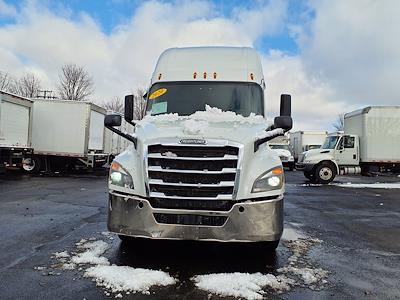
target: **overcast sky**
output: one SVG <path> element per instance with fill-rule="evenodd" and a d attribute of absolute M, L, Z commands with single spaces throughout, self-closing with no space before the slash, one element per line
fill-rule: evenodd
<path fill-rule="evenodd" d="M 267 85 L 266 96 L 270 118 L 278 114 L 279 97 L 281 93 L 292 93 L 292 104 L 295 129 L 306 130 L 332 130 L 331 125 L 338 114 L 369 105 L 399 105 L 400 51 L 400 1 L 392 0 L 279 1 L 154 1 L 110 0 L 20 1 L 0 0 L 0 70 L 17 76 L 33 71 L 41 80 L 44 88 L 55 90 L 61 65 L 68 63 L 75 63 L 86 68 L 94 79 L 96 92 L 92 100 L 99 103 L 116 96 L 123 96 L 138 87 L 147 87 L 158 56 L 165 48 L 174 47 L 211 45 L 254 46 L 261 55 Z"/>

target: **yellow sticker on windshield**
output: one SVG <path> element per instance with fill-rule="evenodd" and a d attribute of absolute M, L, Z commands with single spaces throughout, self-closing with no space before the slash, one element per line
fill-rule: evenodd
<path fill-rule="evenodd" d="M 152 100 L 163 95 L 167 92 L 167 89 L 166 88 L 163 88 L 159 89 L 153 92 L 149 97 L 150 100 Z"/>

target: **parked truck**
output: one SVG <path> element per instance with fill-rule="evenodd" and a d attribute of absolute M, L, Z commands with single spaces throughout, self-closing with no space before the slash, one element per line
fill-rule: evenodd
<path fill-rule="evenodd" d="M 400 172 L 400 106 L 371 106 L 345 114 L 344 119 L 344 132 L 337 132 L 329 134 L 321 148 L 313 150 L 307 151 L 302 155 L 295 168 L 304 172 L 305 177 L 315 182 L 324 183 L 328 183 L 335 179 L 335 175 L 356 174 L 360 173 L 365 174 L 377 171 L 386 172 L 384 171 Z"/>
<path fill-rule="evenodd" d="M 155 68 L 147 95 L 147 114 L 143 120 L 135 122 L 133 118 L 133 95 L 125 96 L 125 120 L 135 126 L 135 134 L 127 134 L 114 127 L 121 124 L 121 115 L 108 115 L 105 119 L 105 126 L 130 141 L 132 146 L 114 159 L 110 169 L 109 182 L 109 196 L 108 229 L 118 234 L 122 240 L 136 237 L 158 239 L 180 239 L 237 242 L 254 242 L 275 249 L 279 242 L 283 229 L 283 205 L 284 183 L 282 164 L 278 156 L 265 143 L 277 136 L 282 135 L 292 127 L 292 120 L 290 116 L 290 95 L 281 95 L 281 116 L 275 118 L 274 123 L 265 120 L 264 91 L 265 84 L 260 60 L 256 52 L 250 48 L 220 47 L 199 47 L 195 48 L 173 48 L 162 53 Z"/>
<path fill-rule="evenodd" d="M 77 169 L 92 169 L 106 163 L 109 154 L 104 152 L 104 117 L 106 114 L 106 110 L 90 102 L 65 100 L 34 99 L 33 107 L 32 145 L 34 149 L 34 156 L 24 159 L 24 169 L 29 172 L 50 171 L 64 169 L 68 170 Z"/>
<path fill-rule="evenodd" d="M 290 147 L 290 140 L 289 133 L 288 133 L 283 136 L 279 136 L 275 138 L 268 142 L 268 146 L 274 151 L 278 154 L 282 162 L 283 167 L 287 167 L 291 171 L 294 169 L 295 165 L 294 158 L 291 152 Z"/>
<path fill-rule="evenodd" d="M 0 172 L 5 171 L 6 168 L 14 168 L 18 169 L 22 167 L 24 157 L 29 157 L 32 153 L 31 141 L 32 119 L 32 101 L 26 98 L 11 94 L 11 93 L 0 91 Z"/>
<path fill-rule="evenodd" d="M 299 160 L 298 159 L 300 154 L 304 152 L 312 149 L 316 149 L 320 148 L 324 141 L 328 133 L 329 132 L 323 131 L 297 131 L 295 132 L 291 132 L 290 137 L 290 143 L 295 161 Z"/>

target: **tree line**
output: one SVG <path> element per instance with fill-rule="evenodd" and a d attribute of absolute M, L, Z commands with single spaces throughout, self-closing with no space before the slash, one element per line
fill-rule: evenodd
<path fill-rule="evenodd" d="M 51 91 L 43 90 L 42 84 L 39 78 L 33 73 L 27 73 L 19 78 L 14 77 L 8 73 L 0 71 L 0 90 L 24 97 L 31 98 L 56 98 L 75 101 L 87 101 L 94 93 L 94 80 L 84 68 L 75 64 L 66 64 L 61 67 L 59 75 L 59 80 L 57 86 L 57 90 L 54 95 Z M 136 119 L 141 119 L 145 114 L 145 100 L 143 97 L 146 89 L 140 88 L 132 92 L 135 98 L 134 114 Z M 108 101 L 104 101 L 101 105 L 108 110 L 116 112 L 123 113 L 124 107 L 124 103 L 120 97 L 114 97 Z"/>

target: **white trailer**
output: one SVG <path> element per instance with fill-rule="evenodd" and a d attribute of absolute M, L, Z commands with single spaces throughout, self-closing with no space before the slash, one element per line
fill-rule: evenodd
<path fill-rule="evenodd" d="M 400 106 L 371 106 L 348 113 L 344 117 L 344 132 L 336 132 L 329 135 L 326 140 L 321 149 L 307 151 L 296 166 L 297 169 L 303 170 L 306 177 L 314 181 L 322 183 L 328 183 L 332 181 L 337 174 L 355 174 L 359 173 L 366 174 L 379 171 L 400 172 Z"/>
<path fill-rule="evenodd" d="M 33 108 L 32 144 L 34 148 L 34 154 L 33 159 L 26 160 L 24 169 L 33 172 L 44 170 L 48 171 L 58 169 L 64 169 L 93 168 L 104 164 L 107 160 L 108 153 L 104 153 L 104 117 L 106 114 L 106 110 L 92 103 L 88 102 L 65 100 L 56 100 L 34 99 Z"/>
<path fill-rule="evenodd" d="M 31 141 L 32 119 L 32 106 L 33 102 L 29 99 L 8 93 L 9 92 L 0 91 L 0 169 L 4 170 L 6 168 L 18 168 L 22 167 L 22 162 L 24 157 L 29 156 L 32 152 Z"/>
<path fill-rule="evenodd" d="M 306 151 L 313 149 L 318 149 L 323 143 L 328 133 L 327 131 L 297 131 L 290 134 L 290 142 L 294 159 L 297 161 L 300 154 Z"/>
<path fill-rule="evenodd" d="M 113 160 L 113 158 L 125 150 L 131 143 L 127 140 L 116 133 L 106 128 L 105 130 L 104 143 L 104 152 L 109 154 L 110 160 Z M 134 134 L 134 129 L 132 125 L 127 122 L 122 118 L 121 126 L 115 127 L 121 131 L 130 134 Z M 107 114 L 117 114 L 123 116 L 123 114 L 111 111 L 107 111 Z"/>

